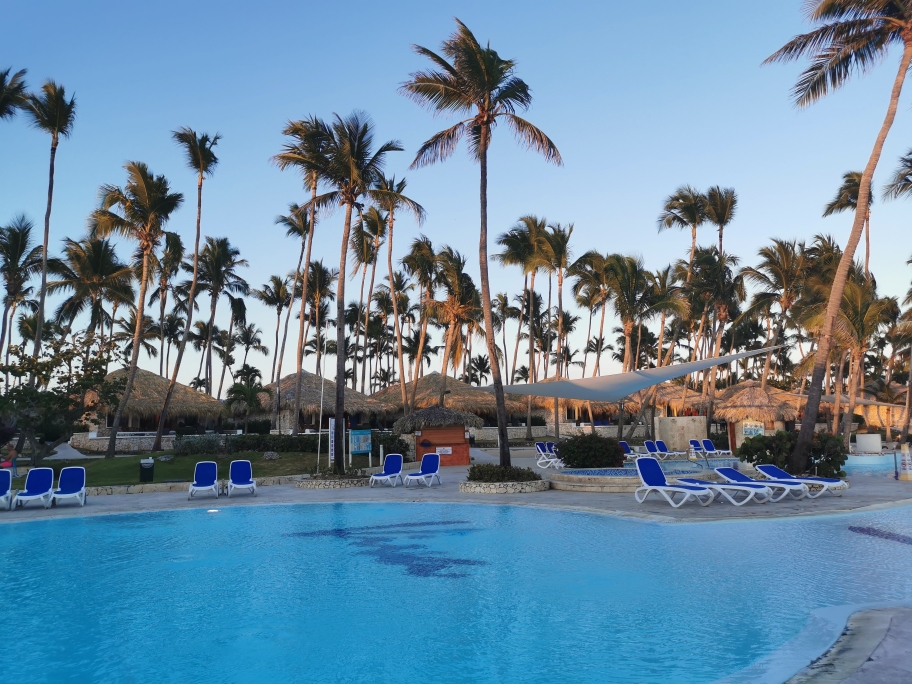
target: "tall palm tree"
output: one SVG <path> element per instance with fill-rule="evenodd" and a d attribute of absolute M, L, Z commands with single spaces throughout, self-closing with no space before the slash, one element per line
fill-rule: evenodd
<path fill-rule="evenodd" d="M 387 261 L 389 282 L 392 288 L 394 280 L 392 253 L 393 249 L 393 235 L 397 210 L 402 210 L 409 213 L 413 216 L 420 227 L 424 220 L 426 213 L 422 206 L 403 194 L 407 185 L 405 177 L 397 181 L 395 177 L 386 177 L 381 174 L 375 190 L 378 206 L 387 212 Z M 402 335 L 397 296 L 392 296 L 394 329 L 396 340 L 400 382 L 399 383 L 404 412 L 407 416 L 410 412 L 405 382 L 405 374 L 402 344 Z"/>
<path fill-rule="evenodd" d="M 509 377 L 510 368 L 506 334 L 507 321 L 514 320 L 520 318 L 520 310 L 510 304 L 509 294 L 505 292 L 496 294 L 493 300 L 495 330 L 500 330 L 502 338 L 504 374 Z"/>
<path fill-rule="evenodd" d="M 613 298 L 613 306 L 621 322 L 625 341 L 625 347 L 623 361 L 623 372 L 633 370 L 632 339 L 633 332 L 639 320 L 650 311 L 651 305 L 650 274 L 645 268 L 642 258 L 619 255 L 611 255 L 609 285 Z"/>
<path fill-rule="evenodd" d="M 774 344 L 779 339 L 791 311 L 801 295 L 810 265 L 806 256 L 804 244 L 778 239 L 774 239 L 771 245 L 759 249 L 760 263 L 755 267 L 745 267 L 741 272 L 746 279 L 761 289 L 754 294 L 750 311 L 754 312 L 776 305 L 779 311 L 775 332 L 767 340 L 767 344 Z M 768 351 L 761 379 L 761 389 L 766 387 L 773 353 Z"/>
<path fill-rule="evenodd" d="M 492 309 L 488 270 L 487 199 L 488 153 L 493 130 L 499 121 L 505 122 L 523 145 L 542 154 L 546 160 L 559 165 L 563 162 L 556 146 L 540 129 L 515 113 L 528 109 L 532 101 L 531 91 L 526 83 L 515 75 L 516 61 L 502 58 L 490 47 L 482 47 L 467 26 L 457 19 L 457 29 L 441 46 L 443 57 L 419 45 L 413 45 L 414 52 L 429 59 L 435 67 L 431 71 L 414 73 L 401 89 L 409 98 L 437 113 L 450 113 L 469 117 L 434 135 L 420 147 L 412 166 L 414 168 L 440 162 L 451 156 L 461 139 L 466 135 L 470 154 L 480 167 L 480 211 L 479 258 L 482 306 L 486 330 L 493 330 Z M 506 408 L 499 364 L 493 363 L 492 376 L 497 408 L 501 465 L 509 467 L 510 459 Z M 487 335 L 488 358 L 496 359 L 494 335 Z"/>
<path fill-rule="evenodd" d="M 353 210 L 359 207 L 364 196 L 377 202 L 380 196 L 375 189 L 381 178 L 386 157 L 390 152 L 403 150 L 399 141 L 389 141 L 374 149 L 374 124 L 365 113 L 356 111 L 344 118 L 335 114 L 332 123 L 323 127 L 323 147 L 316 160 L 319 175 L 333 189 L 312 199 L 311 203 L 318 208 L 345 207 L 337 288 L 337 353 L 335 413 L 337 417 L 335 441 L 337 452 L 334 462 L 337 470 L 344 471 L 344 459 L 342 455 L 344 432 L 342 417 L 344 412 L 345 366 L 345 330 L 344 319 L 346 266 Z"/>
<path fill-rule="evenodd" d="M 812 0 L 807 7 L 807 16 L 819 26 L 808 33 L 796 36 L 767 59 L 764 63 L 792 61 L 808 55 L 810 62 L 792 91 L 797 106 L 804 107 L 814 103 L 845 84 L 853 74 L 865 74 L 877 64 L 881 63 L 892 46 L 900 46 L 902 50 L 886 113 L 860 181 L 855 215 L 849 239 L 842 254 L 829 295 L 825 317 L 820 333 L 817 353 L 800 432 L 789 466 L 794 470 L 803 472 L 816 423 L 833 334 L 833 327 L 837 318 L 849 272 L 865 221 L 873 176 L 895 116 L 901 91 L 912 60 L 912 6 L 905 0 Z"/>
<path fill-rule="evenodd" d="M 737 194 L 734 188 L 723 188 L 717 185 L 710 188 L 705 195 L 705 213 L 706 219 L 717 227 L 719 235 L 719 254 L 723 254 L 723 230 L 733 221 L 736 210 L 738 199 Z"/>
<path fill-rule="evenodd" d="M 283 150 L 272 159 L 281 169 L 294 168 L 302 173 L 305 189 L 311 192 L 311 201 L 301 209 L 310 211 L 309 236 L 302 273 L 302 287 L 296 362 L 296 378 L 295 382 L 294 415 L 299 415 L 301 402 L 301 379 L 306 338 L 306 307 L 308 300 L 308 276 L 310 269 L 313 236 L 317 222 L 317 205 L 316 201 L 319 185 L 324 182 L 324 159 L 323 152 L 328 140 L 326 123 L 314 116 L 309 118 L 288 123 L 283 131 L 283 135 L 290 137 L 293 141 L 283 145 Z M 274 403 L 272 423 L 277 426 L 279 401 Z M 299 422 L 295 421 L 292 426 L 292 434 L 297 434 Z"/>
<path fill-rule="evenodd" d="M 161 258 L 155 258 L 154 271 L 158 280 L 158 287 L 150 297 L 150 304 L 157 300 L 159 304 L 159 327 L 162 332 L 162 337 L 160 341 L 160 362 L 159 375 L 164 377 L 164 350 L 165 344 L 164 327 L 168 294 L 174 290 L 175 286 L 174 280 L 180 271 L 184 257 L 184 248 L 182 240 L 178 234 L 170 232 L 165 236 L 165 244 Z"/>
<path fill-rule="evenodd" d="M 310 307 L 311 313 L 314 318 L 315 337 L 318 341 L 322 338 L 321 327 L 329 324 L 324 313 L 326 306 L 324 302 L 336 300 L 336 294 L 332 289 L 339 279 L 338 271 L 324 266 L 322 259 L 311 262 L 308 277 L 308 289 L 310 300 Z M 322 354 L 322 346 L 317 343 L 316 356 L 316 366 L 318 374 L 322 374 L 320 362 Z M 340 322 L 339 327 L 344 327 Z"/>
<path fill-rule="evenodd" d="M 23 296 L 29 279 L 41 270 L 42 254 L 40 248 L 32 246 L 32 237 L 33 223 L 23 214 L 15 217 L 10 224 L 0 228 L 0 279 L 2 279 L 5 291 L 3 302 L 3 318 L 0 324 L 0 352 L 2 352 L 8 329 L 8 316 L 12 320 L 10 311 Z"/>
<path fill-rule="evenodd" d="M 246 303 L 243 297 L 236 297 L 228 295 L 230 310 L 230 316 L 229 327 L 225 334 L 223 347 L 224 349 L 223 364 L 218 391 L 216 395 L 216 399 L 221 399 L 221 393 L 224 382 L 225 373 L 228 368 L 233 365 L 234 358 L 230 355 L 233 352 L 235 343 L 234 327 L 236 323 L 242 326 L 246 324 Z"/>
<path fill-rule="evenodd" d="M 428 323 L 430 318 L 429 311 L 430 304 L 434 299 L 434 292 L 439 282 L 439 261 L 431 240 L 423 234 L 414 240 L 408 253 L 402 260 L 402 264 L 408 274 L 416 279 L 420 292 L 420 329 L 418 343 L 415 356 L 417 363 L 410 405 L 414 405 L 417 388 L 417 380 L 423 369 L 422 363 L 425 357 L 425 353 Z"/>
<path fill-rule="evenodd" d="M 76 108 L 75 96 L 67 100 L 64 86 L 48 79 L 42 87 L 40 94 L 29 94 L 25 110 L 34 127 L 47 133 L 51 136 L 47 205 L 45 214 L 41 277 L 41 284 L 39 293 L 38 320 L 44 320 L 46 294 L 49 232 L 53 198 L 56 155 L 60 137 L 68 138 L 72 132 L 75 120 Z M 38 326 L 35 337 L 33 356 L 37 358 L 41 347 L 42 328 Z"/>
<path fill-rule="evenodd" d="M 572 291 L 574 296 L 578 296 L 586 289 L 590 290 L 601 312 L 598 338 L 595 347 L 595 353 L 596 357 L 592 377 L 599 375 L 601 355 L 605 348 L 604 327 L 606 310 L 612 293 L 613 261 L 612 255 L 604 255 L 595 250 L 591 250 L 579 258 L 571 267 L 571 275 L 576 278 Z"/>
<path fill-rule="evenodd" d="M 149 275 L 149 262 L 151 254 L 160 244 L 164 236 L 164 228 L 172 213 L 178 209 L 183 201 L 182 193 L 173 193 L 167 180 L 163 175 L 155 176 L 143 162 L 128 162 L 125 167 L 128 177 L 127 184 L 122 188 L 106 184 L 100 188 L 101 206 L 90 215 L 90 229 L 94 237 L 103 238 L 113 234 L 118 234 L 137 241 L 142 252 L 142 268 L 135 316 L 136 324 L 127 381 L 112 423 L 106 458 L 114 458 L 116 438 L 124 411 L 132 392 L 138 361 L 139 347 Z"/>
<path fill-rule="evenodd" d="M 551 269 L 557 274 L 558 294 L 558 315 L 556 316 L 558 324 L 557 341 L 556 375 L 558 379 L 562 377 L 563 371 L 562 362 L 563 358 L 562 347 L 564 337 L 563 320 L 563 289 L 564 279 L 571 264 L 571 251 L 569 242 L 574 228 L 573 223 L 565 227 L 558 223 L 549 225 L 546 237 L 549 246 L 548 253 Z M 555 397 L 553 404 L 555 429 L 555 438 L 559 438 L 560 434 L 559 407 L 559 400 Z"/>
<path fill-rule="evenodd" d="M 206 133 L 200 134 L 190 128 L 184 127 L 172 133 L 172 139 L 184 150 L 186 163 L 197 175 L 197 205 L 192 274 L 188 292 L 184 336 L 180 343 L 171 378 L 161 412 L 158 426 L 152 449 L 160 452 L 162 437 L 187 342 L 193 329 L 193 314 L 196 309 L 195 298 L 197 293 L 198 271 L 201 231 L 202 194 L 204 179 L 212 175 L 219 161 L 213 150 L 221 138 L 219 134 L 212 136 Z"/>
<path fill-rule="evenodd" d="M 663 210 L 658 219 L 658 227 L 659 231 L 673 228 L 690 229 L 692 240 L 689 260 L 687 270 L 686 283 L 690 282 L 696 250 L 697 230 L 707 219 L 707 200 L 705 195 L 688 184 L 680 187 L 671 195 L 665 199 Z"/>
<path fill-rule="evenodd" d="M 27 86 L 24 78 L 27 72 L 24 68 L 10 76 L 12 68 L 0 71 L 0 120 L 12 119 L 19 109 L 25 109 L 28 101 Z"/>
<path fill-rule="evenodd" d="M 287 308 L 290 312 L 292 293 L 289 287 L 289 278 L 276 275 L 272 275 L 262 288 L 251 290 L 251 295 L 267 307 L 275 309 L 277 318 L 275 332 L 275 354 L 272 365 L 270 384 L 276 380 L 276 374 L 277 364 L 280 352 L 279 343 L 279 335 L 282 311 Z"/>
<path fill-rule="evenodd" d="M 371 233 L 371 227 L 379 224 L 375 221 L 366 222 L 363 216 L 353 224 L 350 239 L 350 255 L 353 262 L 352 279 L 360 269 L 361 279 L 357 309 L 351 312 L 353 317 L 355 337 L 352 376 L 352 388 L 357 389 L 357 375 L 358 353 L 362 348 L 360 338 L 365 326 L 361 324 L 360 319 L 365 311 L 364 302 L 364 291 L 367 271 L 370 266 L 376 264 L 376 251 L 373 244 L 378 237 Z"/>
<path fill-rule="evenodd" d="M 374 293 L 375 278 L 377 265 L 379 257 L 379 249 L 386 236 L 388 228 L 388 215 L 374 207 L 370 207 L 363 215 L 361 222 L 363 233 L 369 240 L 369 263 L 371 267 L 371 275 L 368 289 L 367 306 L 362 306 L 364 319 L 363 326 L 366 335 Z M 366 373 L 367 363 L 363 363 L 361 371 L 361 392 L 365 393 Z"/>
<path fill-rule="evenodd" d="M 124 353 L 128 355 L 132 353 L 133 348 L 137 341 L 141 349 L 145 351 L 150 358 L 156 358 L 158 351 L 154 343 L 161 334 L 157 324 L 149 315 L 143 315 L 140 324 L 135 309 L 131 307 L 129 317 L 117 319 L 117 331 L 113 336 L 113 341 L 124 343 Z M 135 329 L 140 326 L 140 334 L 138 339 L 135 335 Z"/>
<path fill-rule="evenodd" d="M 110 240 L 89 238 L 79 242 L 68 239 L 64 241 L 63 258 L 50 260 L 48 265 L 49 271 L 56 278 L 48 283 L 48 293 L 66 292 L 70 293 L 57 309 L 55 316 L 56 322 L 70 326 L 80 313 L 89 310 L 89 319 L 86 329 L 88 333 L 93 335 L 100 330 L 103 338 L 105 324 L 114 316 L 105 311 L 104 305 L 131 306 L 136 298 L 133 286 L 134 271 L 130 266 L 120 261 Z"/>
<path fill-rule="evenodd" d="M 165 370 L 166 378 L 170 371 L 170 353 L 172 346 L 179 345 L 184 333 L 185 319 L 178 313 L 173 311 L 165 316 L 162 334 L 166 342 L 166 349 Z"/>
<path fill-rule="evenodd" d="M 242 360 L 242 366 L 247 365 L 247 358 L 251 350 L 268 356 L 269 350 L 262 342 L 262 331 L 253 322 L 239 327 L 234 337 L 235 342 L 244 349 L 244 356 Z"/>
<path fill-rule="evenodd" d="M 249 418 L 251 410 L 257 411 L 261 407 L 260 397 L 264 394 L 270 397 L 273 393 L 272 389 L 262 386 L 260 373 L 258 369 L 245 366 L 242 380 L 233 384 L 228 390 L 226 396 L 226 405 L 233 409 L 243 408 L 244 414 L 244 434 L 248 432 Z M 238 375 L 239 380 L 243 374 L 239 371 Z"/>
<path fill-rule="evenodd" d="M 218 301 L 223 294 L 245 295 L 249 293 L 249 285 L 238 273 L 239 268 L 248 266 L 247 260 L 240 258 L 240 250 L 231 245 L 227 237 L 215 238 L 206 236 L 206 246 L 200 251 L 198 262 L 198 285 L 202 291 L 208 292 L 210 296 L 210 316 L 209 321 L 210 337 L 206 345 L 205 377 L 207 382 L 206 389 L 207 393 L 212 394 L 213 386 L 212 357 L 212 341 L 211 332 L 214 325 Z"/>
<path fill-rule="evenodd" d="M 857 203 L 862 176 L 862 172 L 852 171 L 843 174 L 843 182 L 833 199 L 824 208 L 823 217 L 846 211 L 855 211 Z M 864 219 L 865 243 L 865 260 L 864 265 L 866 277 L 870 275 L 869 267 L 870 245 L 870 208 L 874 200 L 873 193 L 869 193 L 868 204 Z"/>

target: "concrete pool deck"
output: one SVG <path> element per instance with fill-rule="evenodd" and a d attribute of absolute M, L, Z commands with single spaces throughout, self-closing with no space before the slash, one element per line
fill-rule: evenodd
<path fill-rule="evenodd" d="M 504 504 L 564 509 L 663 523 L 775 518 L 827 514 L 879 509 L 912 504 L 912 484 L 883 477 L 858 476 L 850 479 L 851 488 L 840 498 L 827 493 L 815 499 L 785 500 L 777 503 L 757 504 L 752 503 L 739 507 L 717 502 L 705 508 L 691 502 L 676 510 L 655 495 L 642 504 L 637 504 L 632 494 L 550 490 L 525 494 L 466 494 L 458 491 L 458 483 L 466 478 L 467 467 L 446 467 L 441 469 L 442 485 L 432 487 L 357 487 L 342 489 L 301 489 L 289 484 L 259 487 L 257 498 L 243 493 L 230 498 L 203 495 L 187 501 L 187 491 L 89 496 L 84 508 L 70 503 L 46 510 L 34 502 L 26 508 L 0 512 L 0 523 L 70 517 L 166 510 L 224 508 L 237 506 L 349 502 L 376 503 L 402 502 Z M 533 458 L 513 458 L 515 465 L 536 469 L 547 477 L 548 473 L 535 467 Z M 473 450 L 476 462 L 491 457 Z"/>

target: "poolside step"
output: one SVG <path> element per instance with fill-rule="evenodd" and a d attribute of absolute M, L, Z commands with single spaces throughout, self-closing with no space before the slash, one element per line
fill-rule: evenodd
<path fill-rule="evenodd" d="M 593 481 L 599 479 L 604 480 L 608 478 L 585 478 L 591 481 L 578 481 L 560 480 L 551 478 L 551 488 L 557 490 L 584 492 L 619 493 L 630 493 L 635 491 L 639 485 L 639 481 L 602 483 Z M 623 478 L 632 480 L 634 478 Z"/>

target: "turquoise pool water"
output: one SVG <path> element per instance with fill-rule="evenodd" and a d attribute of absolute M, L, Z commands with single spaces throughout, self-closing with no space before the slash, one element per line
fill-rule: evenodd
<path fill-rule="evenodd" d="M 710 682 L 738 672 L 797 637 L 814 609 L 848 604 L 912 601 L 912 508 L 820 518 L 690 524 L 652 524 L 578 513 L 504 506 L 425 504 L 329 504 L 231 508 L 214 513 L 198 510 L 78 518 L 0 525 L 0 586 L 7 610 L 3 679 L 48 682 L 565 682 Z"/>

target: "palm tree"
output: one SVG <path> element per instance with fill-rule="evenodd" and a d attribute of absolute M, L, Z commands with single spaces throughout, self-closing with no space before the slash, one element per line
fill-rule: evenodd
<path fill-rule="evenodd" d="M 413 215 L 420 228 L 425 218 L 425 211 L 421 205 L 407 197 L 403 194 L 407 185 L 406 178 L 396 180 L 395 176 L 388 178 L 382 174 L 378 181 L 375 193 L 375 200 L 380 208 L 387 212 L 387 261 L 389 283 L 393 285 L 394 279 L 392 253 L 393 247 L 393 234 L 397 209 L 401 209 Z M 399 381 L 404 414 L 408 415 L 410 411 L 405 383 L 405 375 L 402 345 L 402 335 L 397 296 L 392 296 L 394 329 L 396 340 L 400 382 Z"/>
<path fill-rule="evenodd" d="M 707 219 L 707 197 L 688 184 L 680 187 L 671 195 L 665 199 L 663 210 L 658 219 L 658 231 L 674 228 L 685 229 L 690 228 L 692 241 L 686 279 L 686 284 L 690 282 L 696 250 L 697 230 Z"/>
<path fill-rule="evenodd" d="M 226 370 L 233 365 L 233 358 L 230 354 L 233 352 L 235 343 L 234 328 L 235 323 L 242 325 L 246 325 L 246 303 L 243 297 L 235 297 L 228 295 L 231 313 L 228 330 L 225 334 L 223 347 L 224 349 L 223 364 L 218 391 L 215 398 L 220 399 Z"/>
<path fill-rule="evenodd" d="M 139 347 L 149 275 L 149 263 L 152 252 L 159 246 L 165 234 L 164 228 L 172 213 L 178 209 L 184 200 L 181 193 L 172 193 L 169 183 L 163 175 L 155 176 L 143 162 L 128 162 L 125 167 L 129 179 L 123 189 L 109 184 L 100 188 L 101 207 L 93 212 L 90 218 L 90 228 L 93 237 L 103 238 L 113 234 L 118 234 L 137 241 L 142 253 L 142 266 L 135 318 L 136 324 L 127 381 L 112 423 L 106 458 L 113 458 L 117 434 L 125 407 L 132 392 L 138 361 Z"/>
<path fill-rule="evenodd" d="M 133 269 L 118 258 L 110 239 L 89 239 L 78 242 L 69 239 L 65 240 L 62 259 L 50 259 L 48 266 L 49 272 L 57 278 L 48 283 L 48 293 L 67 292 L 72 293 L 60 305 L 55 313 L 55 320 L 59 323 L 64 323 L 69 327 L 80 313 L 88 310 L 90 318 L 86 330 L 93 335 L 100 329 L 103 338 L 105 324 L 114 317 L 105 311 L 104 305 L 131 306 L 136 297 L 132 284 L 134 276 Z"/>
<path fill-rule="evenodd" d="M 289 277 L 283 278 L 277 275 L 272 275 L 262 288 L 250 290 L 252 296 L 266 306 L 275 309 L 277 318 L 275 333 L 275 355 L 273 359 L 270 383 L 276 381 L 276 374 L 277 364 L 280 352 L 279 345 L 279 332 L 282 312 L 286 307 L 291 310 L 291 300 L 292 294 L 289 288 Z M 296 272 L 295 278 L 299 277 Z"/>
<path fill-rule="evenodd" d="M 258 369 L 249 367 L 245 364 L 238 372 L 238 376 L 242 381 L 234 383 L 228 390 L 226 396 L 226 405 L 232 409 L 243 408 L 244 412 L 244 434 L 248 431 L 250 409 L 259 410 L 261 406 L 260 395 L 272 396 L 272 390 L 263 386 L 261 382 L 261 375 Z"/>
<path fill-rule="evenodd" d="M 857 171 L 851 171 L 843 174 L 843 182 L 833 199 L 824 208 L 823 217 L 825 217 L 848 210 L 852 211 L 856 210 L 861 181 L 862 173 Z M 870 275 L 869 267 L 870 245 L 870 208 L 874 200 L 873 193 L 869 193 L 868 205 L 864 219 L 865 243 L 865 260 L 864 265 L 866 277 Z"/>
<path fill-rule="evenodd" d="M 502 339 L 504 363 L 504 374 L 509 376 L 510 368 L 506 334 L 506 326 L 508 321 L 520 319 L 520 310 L 510 304 L 509 294 L 505 292 L 496 294 L 493 300 L 495 330 L 499 329 L 502 335 Z M 513 382 L 508 381 L 510 385 Z"/>
<path fill-rule="evenodd" d="M 557 353 L 556 374 L 557 378 L 561 378 L 563 373 L 562 362 L 563 358 L 562 349 L 564 335 L 563 324 L 563 287 L 564 279 L 571 264 L 571 252 L 569 242 L 574 228 L 573 223 L 565 227 L 560 224 L 548 225 L 549 231 L 546 236 L 549 248 L 548 255 L 550 262 L 550 269 L 557 273 L 558 295 L 558 314 Z M 555 397 L 553 404 L 554 409 L 555 439 L 560 437 L 559 400 Z"/>
<path fill-rule="evenodd" d="M 333 189 L 312 199 L 311 204 L 319 208 L 341 206 L 345 209 L 337 289 L 337 341 L 336 396 L 335 415 L 337 416 L 335 441 L 337 452 L 334 460 L 337 470 L 344 471 L 344 460 L 342 456 L 344 428 L 341 418 L 344 414 L 345 356 L 342 350 L 346 348 L 344 318 L 346 265 L 353 210 L 359 206 L 363 196 L 378 202 L 380 196 L 375 189 L 381 178 L 386 156 L 390 152 L 403 150 L 399 141 L 388 141 L 374 150 L 373 123 L 365 113 L 356 111 L 344 118 L 335 115 L 331 124 L 322 126 L 323 148 L 315 160 L 319 175 Z"/>
<path fill-rule="evenodd" d="M 158 300 L 159 304 L 159 327 L 162 332 L 162 337 L 160 341 L 160 365 L 159 372 L 160 376 L 165 376 L 164 365 L 164 348 L 165 344 L 164 329 L 168 293 L 174 290 L 174 279 L 180 271 L 184 257 L 184 247 L 179 234 L 168 232 L 165 238 L 165 246 L 161 257 L 155 260 L 154 269 L 160 284 L 150 297 L 150 304 Z"/>
<path fill-rule="evenodd" d="M 750 311 L 755 312 L 777 305 L 779 312 L 775 333 L 767 339 L 767 344 L 775 344 L 781 335 L 792 308 L 801 296 L 810 264 L 806 256 L 804 244 L 774 239 L 772 245 L 759 249 L 760 263 L 755 267 L 745 267 L 741 272 L 746 279 L 762 289 L 754 294 Z M 765 388 L 769 376 L 772 354 L 768 351 L 761 379 L 761 388 Z"/>
<path fill-rule="evenodd" d="M 47 270 L 50 221 L 53 199 L 55 162 L 58 144 L 61 137 L 68 138 L 72 132 L 75 120 L 76 107 L 75 96 L 67 100 L 64 86 L 48 79 L 44 84 L 39 95 L 32 94 L 28 96 L 25 111 L 29 116 L 34 127 L 51 135 L 47 208 L 46 207 L 42 256 L 41 281 L 38 310 L 38 320 L 44 320 L 45 304 L 47 289 Z M 35 335 L 33 356 L 37 359 L 41 346 L 42 328 L 38 327 Z"/>
<path fill-rule="evenodd" d="M 328 268 L 324 265 L 322 260 L 311 261 L 308 277 L 308 289 L 310 298 L 311 314 L 314 318 L 315 337 L 319 340 L 321 336 L 321 326 L 329 323 L 324 315 L 325 307 L 324 302 L 336 300 L 336 294 L 331 287 L 339 280 L 339 273 L 334 269 Z M 316 366 L 318 374 L 322 374 L 320 363 L 323 348 L 318 343 L 316 351 Z M 344 327 L 340 322 L 338 327 Z"/>
<path fill-rule="evenodd" d="M 162 329 L 162 334 L 166 342 L 165 377 L 170 373 L 170 355 L 171 347 L 179 344 L 183 337 L 185 324 L 185 319 L 173 311 L 166 315 Z"/>
<path fill-rule="evenodd" d="M 633 370 L 632 339 L 633 332 L 638 322 L 650 311 L 651 305 L 650 274 L 645 268 L 642 258 L 618 255 L 611 255 L 609 262 L 610 271 L 609 285 L 613 298 L 613 305 L 616 313 L 621 321 L 625 342 L 625 349 L 623 361 L 623 372 Z"/>
<path fill-rule="evenodd" d="M 501 58 L 491 47 L 482 47 L 468 28 L 457 19 L 457 31 L 441 44 L 443 57 L 419 45 L 413 45 L 414 52 L 430 59 L 435 67 L 433 71 L 412 73 L 410 80 L 401 87 L 401 91 L 414 101 L 437 113 L 472 114 L 453 126 L 436 134 L 423 144 L 416 155 L 412 168 L 442 162 L 452 154 L 462 138 L 467 135 L 469 151 L 480 167 L 480 209 L 479 256 L 482 306 L 486 330 L 493 330 L 491 297 L 488 272 L 487 215 L 487 161 L 492 132 L 498 121 L 504 121 L 523 145 L 542 154 L 546 160 L 559 165 L 563 163 L 557 147 L 542 131 L 515 113 L 528 109 L 532 101 L 531 92 L 527 84 L 515 75 L 516 61 Z M 497 408 L 501 466 L 510 466 L 510 459 L 506 408 L 499 364 L 493 363 L 492 376 Z M 488 358 L 495 359 L 494 335 L 487 335 Z"/>
<path fill-rule="evenodd" d="M 902 45 L 902 54 L 891 92 L 888 108 L 860 180 L 853 226 L 830 290 L 825 317 L 820 332 L 817 353 L 800 432 L 789 466 L 798 473 L 804 470 L 818 415 L 823 381 L 827 368 L 833 332 L 856 247 L 860 239 L 867 214 L 872 178 L 894 119 L 904 81 L 912 60 L 912 6 L 904 0 L 883 0 L 875 3 L 865 0 L 812 0 L 807 7 L 808 19 L 820 25 L 810 32 L 797 36 L 768 58 L 765 63 L 797 60 L 804 56 L 810 57 L 810 64 L 800 77 L 793 91 L 796 106 L 805 107 L 823 98 L 831 91 L 843 86 L 852 74 L 863 74 L 882 62 L 891 46 Z"/>
<path fill-rule="evenodd" d="M 434 291 L 438 284 L 439 278 L 439 263 L 437 254 L 430 239 L 422 235 L 414 240 L 408 253 L 402 260 L 402 264 L 408 274 L 415 278 L 420 290 L 420 332 L 415 357 L 417 361 L 415 376 L 416 381 L 412 387 L 412 394 L 409 404 L 414 405 L 417 388 L 417 378 L 424 373 L 422 363 L 425 357 L 425 351 L 429 318 L 429 307 L 434 298 Z"/>
<path fill-rule="evenodd" d="M 572 291 L 574 296 L 578 296 L 585 290 L 591 291 L 594 299 L 601 311 L 599 333 L 595 347 L 596 358 L 592 375 L 594 377 L 600 374 L 600 362 L 602 353 L 605 348 L 604 327 L 606 310 L 612 291 L 612 255 L 603 255 L 595 250 L 591 250 L 579 258 L 570 268 L 570 274 L 576 278 Z"/>
<path fill-rule="evenodd" d="M 371 305 L 373 300 L 376 269 L 379 256 L 379 249 L 383 240 L 385 239 L 388 228 L 388 216 L 375 207 L 370 207 L 364 214 L 360 223 L 364 235 L 368 240 L 369 247 L 367 254 L 370 262 L 362 262 L 365 267 L 369 263 L 371 267 L 371 276 L 368 288 L 367 306 L 360 305 L 364 316 L 363 328 L 366 332 L 369 320 Z M 361 373 L 361 392 L 365 393 L 366 373 L 367 363 L 363 363 Z"/>
<path fill-rule="evenodd" d="M 301 380 L 306 334 L 305 325 L 308 296 L 308 276 L 310 269 L 313 235 L 317 222 L 317 205 L 316 201 L 319 184 L 325 181 L 323 167 L 324 163 L 323 152 L 327 142 L 327 125 L 315 116 L 309 118 L 288 123 L 283 131 L 284 135 L 291 137 L 293 141 L 283 145 L 283 151 L 272 159 L 281 169 L 296 168 L 302 173 L 305 189 L 311 191 L 311 200 L 302 210 L 310 209 L 309 236 L 301 278 L 302 284 L 301 303 L 296 360 L 296 370 L 294 412 L 295 417 L 299 414 L 301 402 Z M 272 422 L 277 426 L 279 401 L 274 402 Z M 296 420 L 292 426 L 292 434 L 297 434 L 298 424 Z"/>
<path fill-rule="evenodd" d="M 377 238 L 371 231 L 371 226 L 376 226 L 379 222 L 374 221 L 366 222 L 363 216 L 353 224 L 350 239 L 350 255 L 353 262 L 352 279 L 360 269 L 361 275 L 361 281 L 357 308 L 351 311 L 355 337 L 352 376 L 353 384 L 352 389 L 357 389 L 357 374 L 358 352 L 361 348 L 360 338 L 364 327 L 360 322 L 362 315 L 365 311 L 364 304 L 364 289 L 368 267 L 376 263 L 376 251 L 373 244 Z"/>
<path fill-rule="evenodd" d="M 276 360 L 274 360 L 272 379 L 280 379 L 289 323 L 295 298 L 300 298 L 302 290 L 305 285 L 306 265 L 302 268 L 303 261 L 311 230 L 311 223 L 308 217 L 306 209 L 293 202 L 289 207 L 289 214 L 276 216 L 275 224 L 286 227 L 286 236 L 300 240 L 301 248 L 297 265 L 292 280 L 292 289 L 289 296 L 283 333 L 282 336 L 281 349 L 276 338 Z M 277 419 L 279 402 L 276 402 L 273 409 L 273 425 Z M 310 251 L 307 249 L 308 264 Z"/>
<path fill-rule="evenodd" d="M 161 413 L 152 451 L 160 451 L 162 437 L 185 348 L 193 327 L 193 314 L 196 309 L 195 298 L 197 293 L 198 265 L 200 249 L 202 194 L 204 178 L 212 175 L 219 161 L 213 150 L 222 136 L 216 134 L 212 136 L 206 133 L 200 134 L 189 128 L 184 127 L 172 133 L 172 138 L 184 151 L 187 164 L 197 175 L 197 205 L 192 274 L 188 292 L 184 336 L 178 348 L 177 356 Z"/>
<path fill-rule="evenodd" d="M 244 349 L 244 356 L 242 362 L 242 366 L 247 365 L 247 358 L 251 350 L 265 355 L 269 355 L 269 349 L 262 342 L 262 331 L 252 323 L 240 326 L 234 336 L 234 341 Z"/>
<path fill-rule="evenodd" d="M 738 198 L 734 188 L 722 188 L 718 185 L 710 188 L 705 195 L 705 214 L 706 220 L 718 227 L 719 239 L 719 254 L 723 254 L 723 231 L 733 219 L 736 211 Z"/>
<path fill-rule="evenodd" d="M 199 253 L 198 268 L 199 266 L 198 283 L 201 290 L 210 293 L 210 316 L 209 320 L 210 334 L 214 324 L 218 301 L 223 294 L 238 294 L 245 295 L 249 293 L 249 285 L 237 272 L 238 268 L 248 266 L 248 262 L 240 257 L 240 250 L 232 246 L 227 238 L 214 238 L 206 236 L 206 246 Z M 212 339 L 211 334 L 206 346 L 205 377 L 207 381 L 206 391 L 211 395 L 213 390 L 212 355 Z"/>
<path fill-rule="evenodd" d="M 33 223 L 22 213 L 15 217 L 9 225 L 0 228 L 0 274 L 5 290 L 3 302 L 3 318 L 0 324 L 0 352 L 2 352 L 8 328 L 16 311 L 12 308 L 23 298 L 28 280 L 40 271 L 42 254 L 39 248 L 32 246 L 32 237 Z"/>
<path fill-rule="evenodd" d="M 19 109 L 25 109 L 28 103 L 27 86 L 24 79 L 27 72 L 24 68 L 10 76 L 12 68 L 0 71 L 0 120 L 5 120 L 13 118 Z"/>
<path fill-rule="evenodd" d="M 130 356 L 138 339 L 138 345 L 145 351 L 150 358 L 155 358 L 158 354 L 154 341 L 162 335 L 159 327 L 149 315 L 143 315 L 141 326 L 135 310 L 131 308 L 129 317 L 117 319 L 117 330 L 112 337 L 115 342 L 124 343 L 124 353 Z M 138 338 L 134 334 L 138 326 L 141 330 Z"/>

